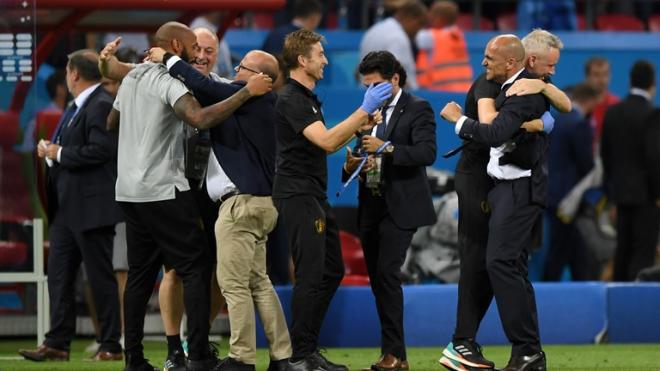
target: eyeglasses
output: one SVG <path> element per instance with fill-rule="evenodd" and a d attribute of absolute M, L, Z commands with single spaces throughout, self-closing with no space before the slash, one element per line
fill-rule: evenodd
<path fill-rule="evenodd" d="M 240 72 L 241 69 L 244 69 L 250 72 L 257 74 L 262 73 L 260 72 L 245 66 L 241 64 L 238 64 L 234 69 L 234 70 L 236 73 Z"/>

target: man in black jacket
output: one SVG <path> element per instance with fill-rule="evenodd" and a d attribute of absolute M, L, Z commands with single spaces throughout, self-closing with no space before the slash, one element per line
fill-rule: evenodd
<path fill-rule="evenodd" d="M 657 150 L 659 143 L 648 145 L 649 151 L 645 151 L 645 141 L 654 136 L 646 134 L 657 124 L 648 120 L 652 107 L 652 101 L 655 90 L 655 75 L 653 65 L 646 61 L 637 61 L 633 66 L 630 73 L 630 93 L 624 100 L 608 109 L 604 118 L 601 142 L 601 155 L 604 171 L 604 183 L 608 197 L 613 200 L 617 207 L 617 246 L 615 255 L 613 277 L 615 281 L 633 281 L 641 269 L 654 265 L 660 218 L 660 212 L 657 204 L 658 190 L 652 186 L 651 175 L 658 172 L 659 163 L 648 160 L 647 154 Z"/>
<path fill-rule="evenodd" d="M 486 260 L 486 267 L 506 335 L 513 346 L 511 358 L 505 370 L 520 370 L 529 367 L 545 371 L 545 356 L 541 349 L 533 287 L 527 277 L 527 258 L 532 239 L 532 231 L 544 204 L 547 175 L 545 155 L 547 144 L 544 135 L 540 134 L 517 143 L 511 140 L 514 136 L 521 135 L 521 127 L 524 122 L 541 117 L 548 108 L 548 103 L 541 94 L 506 97 L 506 91 L 516 79 L 536 77 L 524 70 L 525 49 L 519 39 L 512 35 L 502 35 L 491 40 L 486 49 L 484 64 L 488 78 L 502 83 L 502 91 L 495 102 L 498 115 L 490 126 L 461 115 L 459 106 L 453 102 L 446 105 L 442 112 L 442 117 L 456 124 L 456 132 L 462 137 L 492 146 L 487 171 L 496 184 L 487 197 L 491 212 Z"/>
<path fill-rule="evenodd" d="M 206 180 L 209 197 L 220 205 L 218 218 L 215 225 L 218 261 L 217 272 L 218 282 L 227 301 L 231 328 L 229 356 L 220 366 L 219 370 L 253 370 L 256 362 L 256 350 L 255 305 L 263 322 L 266 335 L 269 341 L 272 360 L 268 370 L 284 370 L 291 353 L 291 345 L 286 323 L 280 302 L 266 273 L 266 242 L 277 221 L 277 212 L 271 198 L 272 185 L 275 167 L 275 94 L 269 93 L 244 103 L 228 120 L 211 129 L 212 150 Z M 224 83 L 207 78 L 178 57 L 174 56 L 165 61 L 172 76 L 180 79 L 191 89 L 201 104 L 206 106 L 223 100 L 240 90 L 251 76 L 257 74 L 268 74 L 273 80 L 277 78 L 278 62 L 272 55 L 261 51 L 250 51 L 236 68 L 236 82 Z M 153 61 L 162 61 L 164 51 L 152 49 L 150 53 Z"/>
<path fill-rule="evenodd" d="M 403 328 L 403 296 L 400 271 L 413 235 L 418 227 L 434 224 L 436 220 L 429 183 L 426 174 L 426 166 L 432 165 L 436 157 L 436 142 L 434 114 L 428 102 L 405 91 L 401 88 L 406 82 L 406 72 L 396 58 L 388 51 L 377 51 L 366 54 L 358 68 L 365 85 L 388 81 L 392 83 L 392 98 L 386 102 L 382 110 L 383 122 L 361 138 L 361 150 L 374 155 L 382 146 L 382 154 L 376 155 L 370 170 L 360 183 L 359 192 L 358 225 L 371 285 L 381 325 L 381 358 L 370 368 L 380 370 L 408 369 Z M 357 167 L 360 158 L 349 156 L 342 175 L 346 180 Z M 374 174 L 380 174 L 380 180 L 372 181 Z"/>
<path fill-rule="evenodd" d="M 114 199 L 114 184 L 117 174 L 117 138 L 105 130 L 106 119 L 112 107 L 112 98 L 100 84 L 101 76 L 97 67 L 98 55 L 90 50 L 81 50 L 71 54 L 66 69 L 66 79 L 69 92 L 76 98 L 66 110 L 56 130 L 54 142 L 40 141 L 37 154 L 49 163 L 47 187 L 50 246 L 48 266 L 48 282 L 51 313 L 51 327 L 43 344 L 37 350 L 20 350 L 19 354 L 32 361 L 55 360 L 68 360 L 71 341 L 75 335 L 75 278 L 82 261 L 85 265 L 100 323 L 100 347 L 93 359 L 98 360 L 121 360 L 119 303 L 117 286 L 112 267 L 112 250 L 115 226 L 121 219 L 119 208 Z"/>

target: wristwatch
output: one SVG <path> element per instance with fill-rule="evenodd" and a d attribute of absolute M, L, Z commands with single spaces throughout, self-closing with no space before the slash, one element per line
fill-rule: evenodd
<path fill-rule="evenodd" d="M 390 144 L 387 145 L 384 150 L 384 153 L 388 154 L 392 154 L 394 150 L 394 145 L 390 143 Z"/>

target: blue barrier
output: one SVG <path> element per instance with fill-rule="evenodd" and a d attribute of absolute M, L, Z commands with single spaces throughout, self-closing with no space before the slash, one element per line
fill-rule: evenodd
<path fill-rule="evenodd" d="M 609 320 L 609 326 L 608 337 L 611 342 L 660 342 L 660 284 L 616 284 L 608 287 L 607 312 Z"/>
<path fill-rule="evenodd" d="M 544 283 L 534 284 L 537 300 L 541 337 L 543 344 L 580 344 L 593 343 L 596 336 L 610 323 L 610 340 L 618 342 L 660 341 L 660 317 L 656 315 L 660 304 L 660 285 L 641 285 L 611 286 L 597 282 L 583 283 Z M 411 346 L 444 346 L 451 338 L 454 328 L 456 315 L 457 285 L 420 285 L 404 287 L 404 301 L 405 313 L 404 324 L 407 344 Z M 338 347 L 377 347 L 380 343 L 380 329 L 373 296 L 369 287 L 341 287 L 335 295 L 320 334 L 321 346 Z M 479 330 L 478 339 L 482 344 L 508 344 L 500 323 L 495 303 L 493 302 Z M 290 307 L 291 287 L 277 287 L 289 324 L 291 319 Z M 260 346 L 266 346 L 265 337 L 258 323 L 258 342 Z"/>

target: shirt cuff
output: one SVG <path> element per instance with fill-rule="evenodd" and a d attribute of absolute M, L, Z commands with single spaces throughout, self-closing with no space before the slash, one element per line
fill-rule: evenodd
<path fill-rule="evenodd" d="M 46 163 L 48 167 L 52 167 L 53 166 L 53 162 L 51 158 L 46 157 L 44 158 Z"/>
<path fill-rule="evenodd" d="M 61 146 L 58 150 L 56 158 L 56 160 L 59 164 L 61 162 L 61 158 L 62 148 Z"/>
<path fill-rule="evenodd" d="M 169 58 L 166 64 L 166 66 L 168 70 L 177 62 L 183 59 L 179 58 L 181 57 L 175 55 Z"/>
<path fill-rule="evenodd" d="M 462 115 L 458 120 L 455 125 L 455 133 L 458 135 L 460 132 L 463 124 L 467 118 L 467 116 Z"/>

